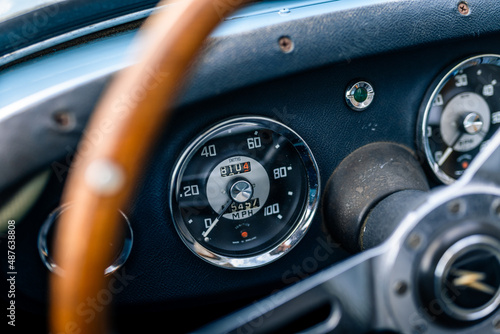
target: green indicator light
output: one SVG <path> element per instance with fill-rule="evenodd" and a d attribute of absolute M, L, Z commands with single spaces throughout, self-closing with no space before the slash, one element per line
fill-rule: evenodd
<path fill-rule="evenodd" d="M 374 96 L 374 91 L 372 87 L 368 82 L 364 81 L 360 81 L 347 87 L 345 94 L 346 104 L 352 109 L 356 111 L 362 111 L 369 107 L 373 100 Z"/>
<path fill-rule="evenodd" d="M 368 92 L 366 88 L 362 87 L 358 87 L 355 91 L 353 95 L 354 99 L 358 102 L 360 103 L 364 102 L 367 98 L 368 96 Z"/>

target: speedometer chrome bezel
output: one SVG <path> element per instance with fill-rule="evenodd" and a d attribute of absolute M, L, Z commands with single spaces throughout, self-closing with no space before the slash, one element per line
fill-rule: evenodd
<path fill-rule="evenodd" d="M 273 119 L 261 116 L 238 116 L 218 123 L 201 134 L 185 148 L 176 163 L 171 176 L 169 205 L 174 226 L 184 244 L 196 255 L 207 262 L 216 266 L 229 269 L 248 269 L 260 267 L 270 263 L 280 258 L 291 250 L 302 239 L 309 228 L 316 212 L 318 206 L 320 189 L 320 182 L 319 169 L 310 149 L 302 138 L 293 130 L 287 126 Z M 206 248 L 195 239 L 188 229 L 186 223 L 178 210 L 174 209 L 178 204 L 176 195 L 179 190 L 182 175 L 187 164 L 196 152 L 206 141 L 236 125 L 245 123 L 251 125 L 259 125 L 263 128 L 271 130 L 283 136 L 293 143 L 303 162 L 307 179 L 307 191 L 306 201 L 299 216 L 294 223 L 292 228 L 282 240 L 263 252 L 249 256 L 235 257 L 219 254 Z"/>
<path fill-rule="evenodd" d="M 425 95 L 419 116 L 417 127 L 417 144 L 420 152 L 424 153 L 427 164 L 437 178 L 443 183 L 448 185 L 454 183 L 455 179 L 446 174 L 439 166 L 435 160 L 427 138 L 427 128 L 429 114 L 432 107 L 437 96 L 448 82 L 451 79 L 461 70 L 480 64 L 493 64 L 500 66 L 500 54 L 481 54 L 467 58 L 443 72 L 446 74 L 439 75 Z"/>

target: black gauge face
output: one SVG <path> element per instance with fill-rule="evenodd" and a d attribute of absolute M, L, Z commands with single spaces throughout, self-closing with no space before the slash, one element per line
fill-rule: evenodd
<path fill-rule="evenodd" d="M 317 168 L 311 153 L 305 143 L 292 130 L 272 120 L 258 117 L 242 117 L 219 124 L 200 137 L 188 147 L 175 168 L 171 196 L 171 209 L 176 228 L 184 242 L 195 254 L 216 265 L 231 268 L 249 268 L 263 265 L 278 258 L 297 243 L 307 228 L 316 208 L 319 188 Z"/>
<path fill-rule="evenodd" d="M 460 177 L 473 159 L 500 126 L 500 56 L 492 55 L 484 55 L 471 58 L 459 64 L 446 74 L 434 90 L 429 103 L 427 101 L 420 131 L 424 150 L 430 166 L 438 178 L 443 182 L 449 184 Z"/>

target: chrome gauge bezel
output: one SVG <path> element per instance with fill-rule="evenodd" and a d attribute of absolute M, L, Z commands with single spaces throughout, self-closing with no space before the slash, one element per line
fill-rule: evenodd
<path fill-rule="evenodd" d="M 58 265 L 54 260 L 53 255 L 49 250 L 50 245 L 49 238 L 49 234 L 54 233 L 55 226 L 62 213 L 69 210 L 73 207 L 73 203 L 67 203 L 60 206 L 51 212 L 41 227 L 38 235 L 37 244 L 39 255 L 45 267 L 53 273 L 64 277 L 65 270 Z M 134 240 L 134 233 L 129 219 L 123 211 L 119 210 L 118 211 L 120 215 L 123 229 L 123 244 L 120 253 L 114 258 L 113 263 L 108 266 L 104 271 L 104 275 L 107 276 L 114 273 L 124 265 L 130 256 Z"/>
<path fill-rule="evenodd" d="M 427 164 L 435 176 L 443 183 L 448 185 L 454 183 L 455 179 L 446 174 L 440 167 L 433 157 L 433 153 L 430 147 L 426 129 L 428 122 L 429 114 L 432 107 L 437 96 L 448 82 L 451 79 L 461 70 L 480 64 L 493 64 L 500 67 L 500 55 L 496 54 L 482 54 L 467 58 L 447 70 L 436 79 L 426 94 L 420 111 L 417 126 L 417 144 L 420 152 L 422 152 L 425 157 Z"/>
<path fill-rule="evenodd" d="M 283 124 L 267 117 L 257 116 L 239 116 L 221 122 L 210 128 L 200 135 L 186 147 L 176 163 L 171 176 L 169 205 L 174 226 L 184 244 L 196 255 L 209 263 L 219 267 L 230 269 L 248 269 L 260 267 L 270 263 L 280 258 L 291 250 L 304 236 L 311 224 L 318 206 L 320 189 L 320 182 L 319 169 L 310 149 L 304 141 L 295 131 Z M 284 238 L 276 244 L 262 252 L 247 256 L 233 257 L 219 254 L 206 248 L 195 239 L 188 229 L 178 207 L 177 193 L 178 193 L 183 174 L 189 162 L 198 149 L 207 141 L 235 126 L 241 124 L 258 126 L 271 130 L 283 136 L 291 142 L 299 154 L 303 163 L 307 181 L 306 189 L 307 191 L 306 200 L 298 217 Z"/>

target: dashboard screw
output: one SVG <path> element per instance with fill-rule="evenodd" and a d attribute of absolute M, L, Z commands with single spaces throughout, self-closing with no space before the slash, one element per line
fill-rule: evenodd
<path fill-rule="evenodd" d="M 294 48 L 294 44 L 292 40 L 287 36 L 284 36 L 280 38 L 278 42 L 280 48 L 283 53 L 288 53 L 292 52 Z"/>
<path fill-rule="evenodd" d="M 466 203 L 465 203 L 461 200 L 455 200 L 448 203 L 447 208 L 452 217 L 462 217 L 466 210 Z"/>
<path fill-rule="evenodd" d="M 280 9 L 278 13 L 279 13 L 279 15 L 283 16 L 287 15 L 291 13 L 291 10 L 287 8 L 284 8 Z"/>
<path fill-rule="evenodd" d="M 427 330 L 427 325 L 424 323 L 420 323 L 413 326 L 413 333 L 416 334 L 421 334 L 426 332 Z"/>
<path fill-rule="evenodd" d="M 406 242 L 409 248 L 413 250 L 417 250 L 422 244 L 422 238 L 420 234 L 415 232 L 408 237 L 407 242 Z"/>
<path fill-rule="evenodd" d="M 500 317 L 497 317 L 493 319 L 493 327 L 496 332 L 499 332 L 500 330 Z"/>
<path fill-rule="evenodd" d="M 461 15 L 466 16 L 470 14 L 470 10 L 469 6 L 466 1 L 461 1 L 458 6 L 458 10 Z"/>
<path fill-rule="evenodd" d="M 398 295 L 402 296 L 403 295 L 407 292 L 408 288 L 408 284 L 404 281 L 397 281 L 394 286 L 394 292 Z"/>
<path fill-rule="evenodd" d="M 498 199 L 494 201 L 492 205 L 492 210 L 493 214 L 500 218 L 500 199 Z M 499 321 L 500 323 L 500 320 Z"/>
<path fill-rule="evenodd" d="M 58 129 L 67 131 L 71 130 L 74 126 L 74 120 L 72 116 L 69 112 L 65 111 L 59 111 L 52 114 L 52 119 L 55 124 L 58 128 Z"/>

